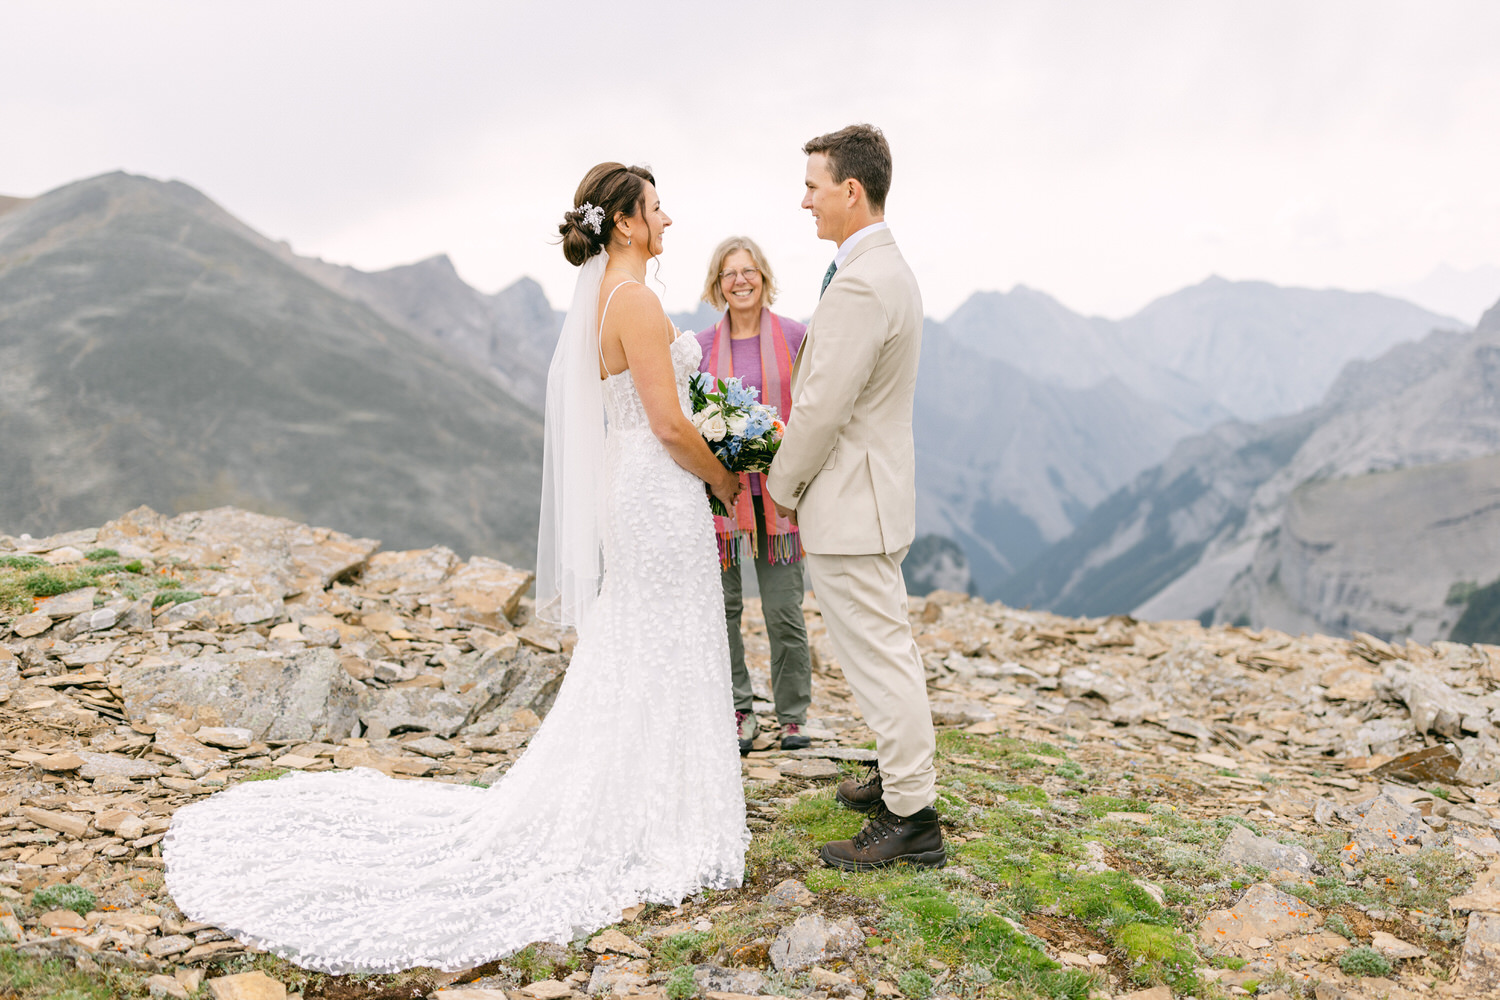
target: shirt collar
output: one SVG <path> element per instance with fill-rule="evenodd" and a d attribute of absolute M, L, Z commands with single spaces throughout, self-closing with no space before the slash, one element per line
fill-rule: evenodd
<path fill-rule="evenodd" d="M 836 252 L 833 262 L 836 269 L 841 268 L 858 243 L 866 236 L 875 232 L 889 228 L 885 221 L 879 221 L 857 231 L 840 244 Z"/>

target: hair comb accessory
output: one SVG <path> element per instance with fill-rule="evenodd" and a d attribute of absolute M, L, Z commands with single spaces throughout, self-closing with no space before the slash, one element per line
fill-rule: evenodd
<path fill-rule="evenodd" d="M 584 202 L 579 208 L 582 213 L 582 222 L 591 229 L 596 236 L 601 234 L 604 217 L 603 209 L 588 202 Z"/>

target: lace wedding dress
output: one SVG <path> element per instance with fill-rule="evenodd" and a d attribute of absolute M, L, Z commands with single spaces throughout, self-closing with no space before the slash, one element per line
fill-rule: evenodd
<path fill-rule="evenodd" d="M 373 770 L 289 775 L 277 780 L 239 785 L 179 811 L 164 841 L 167 888 L 184 914 L 308 968 L 331 972 L 392 971 L 421 966 L 452 970 L 480 965 L 537 941 L 561 942 L 618 920 L 622 909 L 641 901 L 676 903 L 699 888 L 738 886 L 747 842 L 716 548 L 703 483 L 674 462 L 653 435 L 629 371 L 609 377 L 603 389 L 610 426 L 606 445 L 605 568 L 600 595 L 581 635 L 554 706 L 523 757 L 490 789 L 387 777 Z M 682 406 L 702 354 L 694 337 L 684 334 L 671 347 Z"/>

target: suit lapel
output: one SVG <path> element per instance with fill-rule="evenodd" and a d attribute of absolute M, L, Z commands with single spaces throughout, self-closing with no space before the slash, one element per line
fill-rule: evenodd
<path fill-rule="evenodd" d="M 894 245 L 894 237 L 888 228 L 868 235 L 859 241 L 846 259 L 843 266 L 836 271 L 829 287 L 839 281 L 841 275 L 845 274 L 852 263 L 860 256 L 869 250 L 881 246 Z M 809 321 L 793 364 L 792 372 L 793 386 L 796 385 L 802 359 L 814 334 L 818 312 L 822 307 L 822 296 Z"/>

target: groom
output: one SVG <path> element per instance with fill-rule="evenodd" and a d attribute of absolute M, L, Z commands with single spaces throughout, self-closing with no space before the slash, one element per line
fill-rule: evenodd
<path fill-rule="evenodd" d="M 805 207 L 813 213 L 819 238 L 835 241 L 837 249 L 793 369 L 791 418 L 764 485 L 780 512 L 798 523 L 811 585 L 843 671 L 864 716 L 877 738 L 879 769 L 865 782 L 846 781 L 839 789 L 838 801 L 870 816 L 854 839 L 825 844 L 819 855 L 830 866 L 857 872 L 899 863 L 940 868 L 946 860 L 935 803 L 934 736 L 922 662 L 909 625 L 901 562 L 915 535 L 915 482 L 912 413 L 923 317 L 919 288 L 882 217 L 892 169 L 890 149 L 881 131 L 869 125 L 854 125 L 808 141 Z"/>

